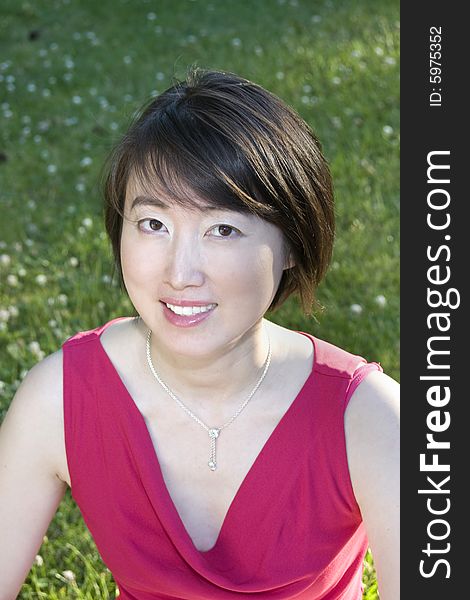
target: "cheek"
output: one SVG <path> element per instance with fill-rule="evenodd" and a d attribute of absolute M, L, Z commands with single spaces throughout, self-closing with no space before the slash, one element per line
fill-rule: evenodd
<path fill-rule="evenodd" d="M 159 268 L 155 256 L 150 254 L 144 245 L 136 243 L 132 236 L 123 232 L 120 248 L 120 253 L 121 263 L 124 281 L 127 287 L 133 283 L 148 282 L 151 275 Z"/>
<path fill-rule="evenodd" d="M 225 289 L 237 295 L 242 303 L 244 295 L 252 304 L 254 296 L 262 305 L 275 293 L 282 274 L 282 268 L 278 265 L 272 248 L 268 245 L 252 248 L 250 253 L 244 253 L 235 260 L 222 264 L 218 262 L 213 265 L 214 281 L 218 280 Z"/>

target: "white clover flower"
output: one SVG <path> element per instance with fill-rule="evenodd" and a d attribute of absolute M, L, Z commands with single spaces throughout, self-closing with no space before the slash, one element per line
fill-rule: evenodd
<path fill-rule="evenodd" d="M 110 125 L 110 129 L 114 131 L 118 129 L 119 126 L 118 123 L 114 122 L 111 122 Z M 158 93 L 157 94 L 158 96 Z"/>
<path fill-rule="evenodd" d="M 57 321 L 55 319 L 51 319 L 48 321 L 48 325 L 52 328 L 56 327 L 57 325 Z"/>
<path fill-rule="evenodd" d="M 42 138 L 39 134 L 36 134 L 33 139 L 36 144 L 37 144 L 41 142 Z"/>
<path fill-rule="evenodd" d="M 47 283 L 47 279 L 46 275 L 42 274 L 38 274 L 35 278 L 35 280 L 38 285 L 43 286 Z"/>
<path fill-rule="evenodd" d="M 80 165 L 83 167 L 91 165 L 93 161 L 91 157 L 86 156 L 80 161 Z"/>
<path fill-rule="evenodd" d="M 155 33 L 159 34 L 162 33 L 163 29 L 160 25 L 157 25 L 154 29 Z"/>
<path fill-rule="evenodd" d="M 127 55 L 123 57 L 123 62 L 126 64 L 131 64 L 132 62 L 132 57 Z"/>
<path fill-rule="evenodd" d="M 85 191 L 86 188 L 84 183 L 83 182 L 79 182 L 75 185 L 75 189 L 76 191 L 81 193 Z"/>
<path fill-rule="evenodd" d="M 18 270 L 18 275 L 21 277 L 25 277 L 27 273 L 25 269 L 22 267 L 21 266 Z"/>
<path fill-rule="evenodd" d="M 276 78 L 279 80 L 283 80 L 285 75 L 284 76 L 284 72 L 280 71 L 279 71 L 277 72 L 276 73 Z"/>
<path fill-rule="evenodd" d="M 5 112 L 4 110 L 3 116 L 6 118 L 11 118 L 13 116 L 13 112 L 10 110 L 6 110 Z"/>
<path fill-rule="evenodd" d="M 107 284 L 111 283 L 111 279 L 110 275 L 106 274 L 105 273 L 102 277 L 102 282 Z"/>
<path fill-rule="evenodd" d="M 56 77 L 52 76 L 51 75 L 48 79 L 48 83 L 51 85 L 55 85 L 57 82 L 57 81 Z"/>
<path fill-rule="evenodd" d="M 49 164 L 47 168 L 48 173 L 53 174 L 57 172 L 57 166 L 53 164 Z"/>
<path fill-rule="evenodd" d="M 396 63 L 395 57 L 387 56 L 384 60 L 385 63 L 391 65 L 395 65 Z"/>
<path fill-rule="evenodd" d="M 383 295 L 378 295 L 375 297 L 375 301 L 378 306 L 383 307 L 387 304 L 387 300 L 385 296 Z"/>
<path fill-rule="evenodd" d="M 64 62 L 66 68 L 69 69 L 73 69 L 75 65 L 75 64 L 71 57 L 65 57 Z"/>
<path fill-rule="evenodd" d="M 50 97 L 51 95 L 51 93 L 49 89 L 46 88 L 42 90 L 42 96 L 45 97 Z"/>
<path fill-rule="evenodd" d="M 0 393 L 3 392 L 6 387 L 6 383 L 5 382 L 0 380 Z"/>
<path fill-rule="evenodd" d="M 31 352 L 36 355 L 40 353 L 41 351 L 41 349 L 39 343 L 36 341 L 32 341 L 28 344 L 28 348 L 30 351 Z"/>
<path fill-rule="evenodd" d="M 149 12 L 147 15 L 147 19 L 151 21 L 155 20 L 157 17 L 157 15 L 153 12 Z"/>
<path fill-rule="evenodd" d="M 73 582 L 71 581 L 75 581 L 75 574 L 70 570 L 66 570 L 62 572 L 63 577 L 67 580 Z"/>
<path fill-rule="evenodd" d="M 394 130 L 393 129 L 391 126 L 387 125 L 386 124 L 383 128 L 383 133 L 388 136 L 392 135 Z"/>
<path fill-rule="evenodd" d="M 10 286 L 15 287 L 18 285 L 18 280 L 17 276 L 13 274 L 9 274 L 7 277 L 7 282 Z"/>
<path fill-rule="evenodd" d="M 71 72 L 66 72 L 63 76 L 63 80 L 66 81 L 71 81 L 73 78 L 73 73 Z"/>
<path fill-rule="evenodd" d="M 37 209 L 36 208 L 36 202 L 32 199 L 30 199 L 27 203 L 27 207 L 31 210 Z"/>
<path fill-rule="evenodd" d="M 16 305 L 10 305 L 7 310 L 10 316 L 12 317 L 16 317 L 19 315 L 19 311 Z"/>
<path fill-rule="evenodd" d="M 233 47 L 241 47 L 242 43 L 241 39 L 239 38 L 233 38 L 231 42 Z"/>
<path fill-rule="evenodd" d="M 377 47 L 374 49 L 376 54 L 379 56 L 383 56 L 384 52 L 383 48 L 379 47 Z"/>
<path fill-rule="evenodd" d="M 36 84 L 33 82 L 32 82 L 27 85 L 27 91 L 32 92 L 36 91 Z"/>
<path fill-rule="evenodd" d="M 81 40 L 81 36 L 82 37 L 80 32 L 74 32 L 72 38 L 73 36 L 73 39 L 78 41 Z"/>
<path fill-rule="evenodd" d="M 318 23 L 321 22 L 322 18 L 320 15 L 314 15 L 311 17 L 311 21 L 314 23 Z"/>
<path fill-rule="evenodd" d="M 68 299 L 66 294 L 59 294 L 58 299 L 57 297 L 59 304 L 60 304 L 64 306 L 68 304 L 67 303 Z"/>
<path fill-rule="evenodd" d="M 82 98 L 80 96 L 76 95 L 72 97 L 72 102 L 77 105 L 82 103 Z"/>
<path fill-rule="evenodd" d="M 0 322 L 5 323 L 9 320 L 10 316 L 10 314 L 9 310 L 2 308 L 0 308 Z"/>
<path fill-rule="evenodd" d="M 331 80 L 334 85 L 339 85 L 341 82 L 341 78 L 337 76 L 334 76 Z"/>
<path fill-rule="evenodd" d="M 49 45 L 49 49 L 53 51 L 57 50 L 59 47 L 57 43 L 53 42 Z"/>
<path fill-rule="evenodd" d="M 82 225 L 87 228 L 91 228 L 93 224 L 93 220 L 89 217 L 87 217 L 82 220 Z"/>
<path fill-rule="evenodd" d="M 42 556 L 38 555 L 36 555 L 34 560 L 34 564 L 37 566 L 43 566 L 44 561 L 43 560 Z"/>
<path fill-rule="evenodd" d="M 163 72 L 157 72 L 156 75 L 156 79 L 160 81 L 163 80 L 164 80 L 165 76 Z"/>
<path fill-rule="evenodd" d="M 6 266 L 10 265 L 11 261 L 11 257 L 9 255 L 5 254 L 1 254 L 0 257 L 0 264 L 4 266 Z"/>
<path fill-rule="evenodd" d="M 350 306 L 350 310 L 353 314 L 357 314 L 358 315 L 362 313 L 363 309 L 361 305 L 357 304 L 353 304 Z"/>

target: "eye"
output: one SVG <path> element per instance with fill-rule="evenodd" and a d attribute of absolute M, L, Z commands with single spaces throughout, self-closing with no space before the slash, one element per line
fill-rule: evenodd
<path fill-rule="evenodd" d="M 164 226 L 162 222 L 156 219 L 147 218 L 139 221 L 138 224 L 139 229 L 145 233 L 148 233 L 161 231 Z"/>
<path fill-rule="evenodd" d="M 228 238 L 229 237 L 235 237 L 237 236 L 231 235 L 232 232 L 236 232 L 236 234 L 240 234 L 239 230 L 231 226 L 224 224 L 219 224 L 221 225 L 217 225 L 210 231 L 215 231 L 214 237 L 220 237 L 218 238 L 224 237 Z"/>

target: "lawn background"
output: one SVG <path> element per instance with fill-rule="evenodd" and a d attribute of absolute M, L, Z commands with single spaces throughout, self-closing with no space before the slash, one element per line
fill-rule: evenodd
<path fill-rule="evenodd" d="M 111 253 L 104 231 L 98 179 L 104 158 L 143 102 L 168 87 L 174 77 L 182 79 L 189 64 L 231 71 L 259 83 L 291 104 L 318 134 L 332 169 L 335 184 L 338 233 L 332 266 L 318 294 L 326 310 L 314 317 L 302 315 L 296 298 L 268 317 L 289 328 L 307 331 L 364 357 L 381 362 L 386 373 L 399 380 L 399 3 L 387 0 L 287 1 L 223 1 L 40 0 L 34 1 L 3 0 L 0 10 L 0 421 L 27 370 L 44 356 L 56 350 L 72 333 L 92 328 L 116 316 L 130 314 L 130 305 L 111 276 Z M 19 598 L 64 598 L 91 599 L 115 597 L 115 586 L 68 491 L 53 520 Z M 365 598 L 376 599 L 374 572 L 369 555 L 364 569 Z"/>

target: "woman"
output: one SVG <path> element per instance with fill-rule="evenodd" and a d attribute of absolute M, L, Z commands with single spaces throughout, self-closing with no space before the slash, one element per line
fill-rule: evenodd
<path fill-rule="evenodd" d="M 233 598 L 248 595 L 258 598 L 360 599 L 363 558 L 370 543 L 374 557 L 382 600 L 398 599 L 398 464 L 397 383 L 383 373 L 381 367 L 304 332 L 291 331 L 264 318 L 295 292 L 307 314 L 331 257 L 334 232 L 333 194 L 329 170 L 315 135 L 296 113 L 263 88 L 230 73 L 192 70 L 185 83 L 178 83 L 147 105 L 109 157 L 104 183 L 106 225 L 121 279 L 136 310 L 135 317 L 115 319 L 98 328 L 76 334 L 28 373 L 15 397 L 1 429 L 0 580 L 0 600 L 15 598 L 68 484 L 104 560 L 116 579 L 122 600 L 173 598 Z"/>

